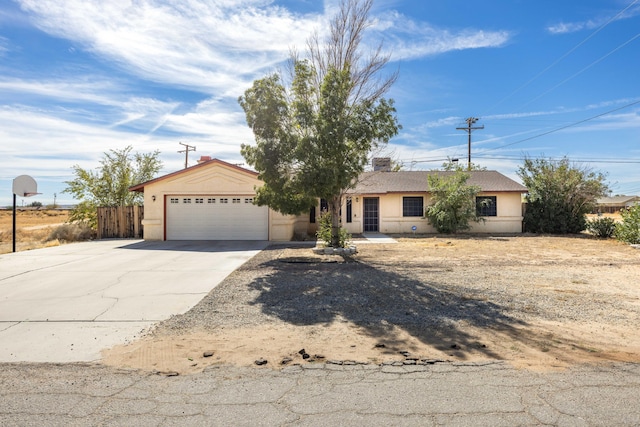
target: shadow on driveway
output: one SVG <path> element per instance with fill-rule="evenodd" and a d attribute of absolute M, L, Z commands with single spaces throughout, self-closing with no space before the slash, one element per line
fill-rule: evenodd
<path fill-rule="evenodd" d="M 136 242 L 119 247 L 119 249 L 146 250 L 189 252 L 225 252 L 248 251 L 259 251 L 264 249 L 271 243 L 267 241 L 136 241 Z"/>

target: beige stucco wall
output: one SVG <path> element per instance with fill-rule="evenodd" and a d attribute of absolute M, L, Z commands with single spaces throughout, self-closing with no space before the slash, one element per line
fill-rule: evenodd
<path fill-rule="evenodd" d="M 472 223 L 472 227 L 470 231 L 476 233 L 521 233 L 523 220 L 522 213 L 522 196 L 518 193 L 481 193 L 481 195 L 490 196 L 497 196 L 497 217 L 485 217 L 485 220 L 478 223 Z"/>
<path fill-rule="evenodd" d="M 370 195 L 364 197 L 379 197 L 379 227 L 381 233 L 390 233 L 394 234 L 413 233 L 412 226 L 416 227 L 415 233 L 436 233 L 435 227 L 431 226 L 426 218 L 418 217 L 403 217 L 403 197 L 424 196 L 425 206 L 429 202 L 427 194 L 406 193 L 408 194 L 392 194 Z M 522 218 L 521 195 L 517 193 L 482 193 L 479 195 L 497 196 L 497 217 L 487 217 L 484 222 L 472 223 L 471 232 L 482 233 L 520 233 L 522 229 Z M 342 223 L 349 233 L 358 234 L 363 232 L 363 196 L 353 196 L 352 201 L 352 223 L 346 223 L 346 206 L 343 204 L 342 215 Z"/>
<path fill-rule="evenodd" d="M 167 177 L 156 182 L 146 185 L 144 189 L 144 216 L 143 223 L 145 240 L 163 240 L 165 223 L 165 198 L 177 195 L 213 195 L 217 196 L 236 195 L 251 197 L 255 197 L 255 187 L 261 186 L 262 182 L 256 177 L 220 163 L 214 163 L 210 165 L 203 165 L 185 173 Z M 286 241 L 292 238 L 299 221 L 298 217 L 284 216 L 269 209 L 269 239 Z"/>
<path fill-rule="evenodd" d="M 302 215 L 298 216 L 286 215 L 270 210 L 269 213 L 269 225 L 270 229 L 269 236 L 269 240 L 274 241 L 290 241 L 296 235 L 307 235 L 307 225 L 309 222 L 309 215 Z"/>

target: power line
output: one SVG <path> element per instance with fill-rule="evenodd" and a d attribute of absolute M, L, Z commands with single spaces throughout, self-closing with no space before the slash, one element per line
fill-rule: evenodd
<path fill-rule="evenodd" d="M 617 47 L 598 59 L 571 76 L 562 81 L 529 101 L 524 104 L 518 108 L 523 108 L 549 93 L 565 83 L 576 77 L 581 74 L 585 71 L 603 60 L 631 42 L 639 37 L 640 37 L 640 32 L 633 37 Z"/>
<path fill-rule="evenodd" d="M 487 112 L 492 110 L 536 80 L 552 68 L 559 63 L 592 38 L 634 5 L 640 0 L 633 0 L 631 3 L 602 25 L 575 46 L 568 51 L 528 81 L 513 91 L 511 93 L 489 108 Z"/>
<path fill-rule="evenodd" d="M 576 158 L 570 157 L 570 160 L 575 162 L 582 163 L 593 163 L 616 164 L 640 164 L 640 159 L 594 159 Z M 526 158 L 532 158 L 528 156 L 477 156 L 478 158 L 492 160 L 523 160 Z M 555 160 L 552 156 L 549 160 Z"/>
<path fill-rule="evenodd" d="M 478 154 L 503 148 L 521 143 L 553 133 L 587 122 L 595 119 L 612 113 L 618 111 L 640 103 L 640 100 L 636 101 L 603 113 L 557 128 L 551 130 L 537 135 L 516 141 L 515 142 L 492 148 L 486 149 L 476 154 Z"/>

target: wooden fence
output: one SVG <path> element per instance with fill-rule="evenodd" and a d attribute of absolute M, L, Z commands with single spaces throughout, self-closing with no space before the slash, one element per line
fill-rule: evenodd
<path fill-rule="evenodd" d="M 97 213 L 97 239 L 110 238 L 143 238 L 143 228 L 142 223 L 144 206 L 120 206 L 118 207 L 99 207 Z"/>

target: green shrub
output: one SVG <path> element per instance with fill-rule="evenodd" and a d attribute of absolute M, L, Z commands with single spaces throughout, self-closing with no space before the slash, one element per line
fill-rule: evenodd
<path fill-rule="evenodd" d="M 586 226 L 588 231 L 592 233 L 595 237 L 602 238 L 609 238 L 613 236 L 615 232 L 616 228 L 616 222 L 614 219 L 607 217 L 602 217 L 587 222 Z"/>
<path fill-rule="evenodd" d="M 636 205 L 621 211 L 622 223 L 618 224 L 615 233 L 615 237 L 619 240 L 631 244 L 640 244 L 640 205 Z"/>
<path fill-rule="evenodd" d="M 331 246 L 331 215 L 329 212 L 325 212 L 320 216 L 319 221 L 318 231 L 316 233 L 317 238 L 325 243 L 326 246 Z M 351 239 L 351 235 L 345 229 L 341 227 L 339 231 L 339 247 L 346 247 Z"/>
<path fill-rule="evenodd" d="M 53 230 L 48 237 L 47 241 L 57 240 L 67 242 L 71 242 L 91 240 L 95 237 L 95 231 L 85 223 L 68 223 L 60 226 Z"/>

